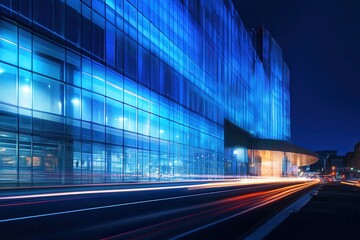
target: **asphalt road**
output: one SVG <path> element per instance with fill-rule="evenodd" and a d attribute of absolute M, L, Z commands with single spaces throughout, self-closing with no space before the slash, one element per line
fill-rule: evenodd
<path fill-rule="evenodd" d="M 291 215 L 281 224 L 270 233 L 265 239 L 271 240 L 284 239 L 307 239 L 311 240 L 326 239 L 360 239 L 360 235 L 357 230 L 360 224 L 360 186 L 358 181 L 344 181 L 340 183 L 327 183 L 323 185 L 317 196 L 312 199 L 309 203 L 302 208 L 300 212 Z"/>
<path fill-rule="evenodd" d="M 44 189 L 20 191 L 0 191 L 0 239 L 206 239 L 226 239 L 243 238 L 258 226 L 310 189 L 316 186 L 314 182 L 289 182 L 243 185 L 233 181 L 223 183 L 184 183 L 119 186 L 110 186 Z"/>

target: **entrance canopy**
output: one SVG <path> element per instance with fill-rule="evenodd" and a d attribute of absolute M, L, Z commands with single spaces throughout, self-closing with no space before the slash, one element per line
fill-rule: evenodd
<path fill-rule="evenodd" d="M 304 148 L 290 143 L 285 141 L 269 139 L 258 139 L 254 138 L 253 140 L 252 149 L 256 151 L 259 155 L 263 156 L 267 156 L 268 159 L 282 159 L 285 155 L 289 162 L 290 161 L 292 165 L 303 166 L 312 164 L 318 161 L 318 157 L 317 153 L 308 150 Z"/>
<path fill-rule="evenodd" d="M 255 153 L 254 157 L 256 156 L 260 158 L 262 163 L 266 162 L 281 162 L 285 157 L 291 165 L 302 166 L 309 165 L 314 163 L 318 161 L 318 154 L 302 147 L 292 144 L 289 142 L 281 140 L 267 139 L 259 138 L 240 128 L 236 126 L 229 121 L 225 120 L 225 148 L 235 149 L 241 147 L 246 149 L 251 150 Z M 250 152 L 248 156 L 251 156 Z"/>

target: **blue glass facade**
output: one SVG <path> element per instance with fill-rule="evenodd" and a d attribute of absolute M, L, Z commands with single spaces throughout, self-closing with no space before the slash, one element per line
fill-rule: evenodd
<path fill-rule="evenodd" d="M 0 0 L 0 181 L 22 184 L 83 183 L 132 181 L 153 181 L 187 179 L 212 178 L 248 174 L 248 153 L 246 148 L 235 150 L 225 148 L 224 124 L 225 119 L 254 136 L 262 138 L 289 140 L 290 133 L 289 71 L 282 58 L 281 49 L 268 34 L 262 45 L 263 54 L 257 53 L 258 47 L 253 45 L 255 35 L 246 31 L 230 0 L 218 1 L 198 1 L 94 0 L 32 0 L 26 1 Z"/>

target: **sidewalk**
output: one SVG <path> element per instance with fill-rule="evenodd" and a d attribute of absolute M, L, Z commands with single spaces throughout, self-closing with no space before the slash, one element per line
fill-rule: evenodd
<path fill-rule="evenodd" d="M 337 183 L 328 183 L 323 185 L 322 191 L 319 191 L 318 195 L 313 197 L 311 201 L 302 208 L 300 212 L 291 214 L 288 218 L 270 233 L 265 239 L 318 239 L 360 239 L 360 234 L 359 230 L 360 224 L 360 188 L 348 185 Z"/>

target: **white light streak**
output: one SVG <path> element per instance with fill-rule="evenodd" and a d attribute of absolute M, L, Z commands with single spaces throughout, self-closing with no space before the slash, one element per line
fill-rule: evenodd
<path fill-rule="evenodd" d="M 1 40 L 10 44 L 13 45 L 17 46 L 17 44 L 7 39 L 3 38 L 0 37 L 0 41 Z"/>
<path fill-rule="evenodd" d="M 97 207 L 86 208 L 73 210 L 58 212 L 49 213 L 36 215 L 27 216 L 14 218 L 4 219 L 0 220 L 0 223 L 7 222 L 22 220 L 29 219 L 44 217 L 51 216 L 66 214 L 73 213 L 89 211 L 102 209 L 118 207 L 132 205 L 148 203 L 155 202 L 171 200 L 178 199 L 195 197 L 209 195 L 217 194 L 226 192 L 230 192 L 239 191 L 239 189 L 233 189 L 229 190 L 225 190 L 212 192 L 205 193 L 193 194 L 189 195 L 172 197 L 156 199 L 147 200 L 141 201 L 124 203 L 118 204 L 101 206 Z M 259 188 L 262 186 L 258 186 L 256 187 L 250 187 L 253 188 Z M 246 188 L 249 189 L 251 188 Z"/>
<path fill-rule="evenodd" d="M 29 49 L 25 47 L 19 45 L 19 49 L 20 48 L 31 53 L 32 51 Z"/>

